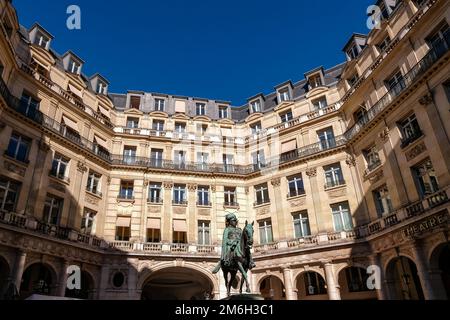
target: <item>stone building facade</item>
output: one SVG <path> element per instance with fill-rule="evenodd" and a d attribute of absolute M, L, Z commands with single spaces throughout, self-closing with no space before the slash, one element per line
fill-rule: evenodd
<path fill-rule="evenodd" d="M 450 8 L 447 0 L 402 0 L 392 7 L 389 1 L 378 1 L 382 14 L 381 24 L 367 35 L 354 34 L 344 48 L 346 62 L 329 69 L 319 67 L 304 74 L 303 80 L 278 84 L 272 93 L 254 95 L 242 106 L 233 106 L 226 101 L 135 91 L 119 94 L 108 93 L 108 80 L 99 74 L 89 77 L 82 72 L 84 61 L 70 50 L 62 55 L 52 49 L 53 36 L 38 23 L 27 29 L 20 25 L 12 1 L 0 0 L 0 291 L 4 297 L 15 286 L 24 300 L 33 293 L 91 299 L 219 299 L 225 297 L 224 278 L 211 272 L 219 259 L 226 214 L 236 213 L 242 228 L 245 222 L 255 222 L 253 255 L 257 266 L 250 274 L 252 291 L 270 299 L 448 299 L 450 295 L 449 211 L 450 185 L 450 30 Z M 67 290 L 67 268 L 75 265 L 81 269 L 81 290 Z M 371 291 L 367 286 L 368 270 L 376 270 L 380 286 Z"/>

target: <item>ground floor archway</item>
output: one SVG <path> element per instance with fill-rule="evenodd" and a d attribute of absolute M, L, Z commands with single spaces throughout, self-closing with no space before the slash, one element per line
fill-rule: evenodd
<path fill-rule="evenodd" d="M 417 268 L 414 262 L 410 259 L 402 256 L 392 259 L 389 263 L 386 270 L 386 282 L 390 300 L 424 300 L 424 296 L 421 284 L 417 272 Z"/>
<path fill-rule="evenodd" d="M 23 274 L 22 279 L 20 290 L 20 298 L 25 299 L 33 294 L 46 295 L 54 295 L 56 290 L 57 279 L 56 274 L 52 268 L 42 263 L 35 263 L 26 268 Z"/>
<path fill-rule="evenodd" d="M 206 300 L 214 298 L 213 294 L 214 286 L 210 279 L 205 275 L 199 271 L 193 269 L 182 267 L 175 267 L 171 268 L 167 268 L 151 273 L 146 280 L 142 289 L 141 300 Z"/>
<path fill-rule="evenodd" d="M 338 279 L 339 283 L 341 299 L 344 300 L 377 300 L 377 291 L 368 289 L 367 282 L 369 276 L 366 270 L 360 267 L 347 267 L 342 270 L 339 273 Z"/>
<path fill-rule="evenodd" d="M 309 272 L 304 272 L 297 276 L 296 283 L 297 294 L 298 300 L 328 300 L 328 297 L 325 280 L 319 273 L 312 271 L 307 271 Z"/>
<path fill-rule="evenodd" d="M 438 299 L 450 299 L 450 243 L 446 243 L 441 245 L 434 249 L 431 255 L 430 265 L 432 270 L 437 276 L 433 278 L 432 283 L 433 289 Z"/>
<path fill-rule="evenodd" d="M 284 300 L 286 299 L 286 295 L 285 288 L 283 283 L 278 277 L 274 276 L 269 276 L 264 278 L 263 278 L 261 282 L 260 283 L 260 292 L 262 296 L 263 296 L 265 300 Z"/>
<path fill-rule="evenodd" d="M 85 271 L 81 271 L 81 285 L 79 290 L 77 289 L 71 289 L 73 290 L 66 289 L 65 296 L 65 297 L 86 300 L 92 300 L 95 298 L 94 295 L 95 282 L 89 273 Z"/>

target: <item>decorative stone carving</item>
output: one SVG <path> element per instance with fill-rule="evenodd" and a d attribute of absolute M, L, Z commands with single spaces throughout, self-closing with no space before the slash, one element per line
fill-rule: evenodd
<path fill-rule="evenodd" d="M 148 212 L 155 214 L 155 213 L 160 214 L 161 212 L 161 207 L 159 206 L 149 206 L 148 208 Z"/>
<path fill-rule="evenodd" d="M 214 185 L 213 184 L 210 188 L 212 192 L 216 192 L 217 191 L 217 187 Z"/>
<path fill-rule="evenodd" d="M 143 182 L 143 186 L 146 187 L 149 185 L 150 181 L 148 179 L 144 179 Z"/>
<path fill-rule="evenodd" d="M 281 178 L 276 178 L 271 181 L 272 186 L 277 187 L 279 187 L 281 184 Z"/>
<path fill-rule="evenodd" d="M 250 191 L 250 188 L 249 187 L 245 187 L 245 194 L 248 195 Z"/>
<path fill-rule="evenodd" d="M 381 171 L 377 171 L 373 176 L 371 176 L 368 178 L 369 180 L 372 184 L 377 182 L 381 180 L 384 176 L 384 172 L 383 170 L 379 170 Z"/>
<path fill-rule="evenodd" d="M 410 161 L 427 150 L 426 146 L 425 146 L 424 142 L 421 143 L 415 146 L 410 150 L 406 153 L 406 157 L 408 161 Z"/>
<path fill-rule="evenodd" d="M 379 134 L 379 138 L 384 142 L 388 141 L 390 136 L 390 131 L 388 127 L 384 127 L 380 133 Z"/>
<path fill-rule="evenodd" d="M 425 106 L 430 104 L 433 103 L 433 98 L 431 93 L 427 93 L 427 94 L 419 99 L 419 102 L 420 104 Z"/>
<path fill-rule="evenodd" d="M 210 216 L 211 211 L 209 210 L 211 209 L 198 209 L 198 214 L 202 216 Z"/>
<path fill-rule="evenodd" d="M 340 188 L 336 189 L 327 191 L 329 197 L 332 198 L 336 198 L 344 196 L 347 194 L 347 189 L 345 188 Z"/>
<path fill-rule="evenodd" d="M 317 168 L 311 168 L 306 170 L 306 175 L 310 178 L 316 177 L 317 175 Z"/>
<path fill-rule="evenodd" d="M 346 160 L 346 164 L 350 167 L 352 167 L 356 166 L 356 160 L 352 155 L 348 155 Z"/>
<path fill-rule="evenodd" d="M 198 186 L 197 184 L 188 184 L 187 187 L 189 191 L 196 191 Z"/>
<path fill-rule="evenodd" d="M 263 207 L 256 210 L 256 214 L 259 216 L 269 214 L 270 212 L 270 208 L 268 205 L 267 207 Z"/>
<path fill-rule="evenodd" d="M 80 161 L 78 161 L 77 164 L 77 169 L 80 173 L 85 174 L 83 173 L 87 172 L 88 168 L 87 168 L 86 164 Z"/>
<path fill-rule="evenodd" d="M 44 152 L 45 152 L 45 153 L 50 151 L 50 147 L 44 140 L 40 140 L 39 143 L 39 149 Z"/>
<path fill-rule="evenodd" d="M 173 207 L 173 213 L 175 214 L 182 215 L 186 214 L 186 208 L 184 207 Z"/>
<path fill-rule="evenodd" d="M 165 181 L 167 182 L 163 182 L 163 188 L 168 189 L 172 189 L 173 187 L 173 182 L 169 182 Z"/>
<path fill-rule="evenodd" d="M 306 198 L 304 197 L 290 201 L 289 202 L 291 207 L 297 207 L 304 206 L 306 202 Z"/>
<path fill-rule="evenodd" d="M 87 194 L 85 198 L 85 200 L 86 202 L 94 205 L 98 205 L 99 201 L 99 199 L 93 196 Z"/>
<path fill-rule="evenodd" d="M 24 177 L 26 172 L 26 168 L 24 168 L 13 163 L 5 160 L 4 163 L 4 168 L 9 171 L 17 174 L 23 177 Z"/>

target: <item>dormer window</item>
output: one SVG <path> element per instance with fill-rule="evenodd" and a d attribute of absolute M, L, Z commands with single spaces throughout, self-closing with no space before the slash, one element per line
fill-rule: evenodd
<path fill-rule="evenodd" d="M 261 112 L 261 104 L 260 100 L 256 100 L 252 102 L 251 103 L 251 109 L 253 113 L 257 113 Z"/>
<path fill-rule="evenodd" d="M 141 97 L 139 96 L 131 96 L 130 99 L 130 104 L 129 106 L 130 108 L 139 110 L 140 108 L 141 101 Z"/>
<path fill-rule="evenodd" d="M 222 119 L 227 119 L 228 117 L 228 107 L 224 106 L 220 107 L 219 108 L 219 118 Z"/>
<path fill-rule="evenodd" d="M 164 112 L 165 110 L 165 100 L 163 99 L 157 99 L 159 98 L 155 99 L 155 110 L 158 111 Z"/>
<path fill-rule="evenodd" d="M 313 76 L 312 75 L 309 79 L 309 83 L 312 90 L 313 89 L 319 87 L 323 85 L 322 80 L 322 78 L 320 74 L 317 74 Z"/>
<path fill-rule="evenodd" d="M 367 36 L 362 34 L 353 34 L 352 36 L 346 45 L 343 50 L 346 54 L 348 62 L 349 61 L 356 59 L 361 53 L 365 48 L 367 45 Z"/>
<path fill-rule="evenodd" d="M 41 31 L 38 31 L 35 37 L 34 44 L 38 46 L 47 50 L 49 46 L 50 40 L 50 38 L 42 33 Z"/>
<path fill-rule="evenodd" d="M 290 101 L 291 99 L 290 95 L 289 88 L 283 88 L 285 89 L 281 89 L 279 92 L 280 103 L 286 101 Z"/>
<path fill-rule="evenodd" d="M 359 53 L 357 48 L 356 44 L 354 44 L 349 48 L 351 49 L 347 50 L 347 53 L 351 60 L 352 60 L 356 59 Z"/>
<path fill-rule="evenodd" d="M 99 81 L 97 85 L 96 92 L 99 94 L 106 95 L 107 91 L 107 85 L 104 83 L 100 81 Z"/>
<path fill-rule="evenodd" d="M 81 64 L 78 62 L 72 59 L 69 62 L 68 72 L 75 74 L 80 74 L 81 68 Z"/>
<path fill-rule="evenodd" d="M 199 116 L 205 116 L 206 114 L 206 104 L 204 103 L 196 103 L 196 115 Z"/>
<path fill-rule="evenodd" d="M 355 74 L 348 79 L 347 80 L 350 87 L 353 87 L 356 82 L 357 82 L 359 78 L 357 74 Z"/>

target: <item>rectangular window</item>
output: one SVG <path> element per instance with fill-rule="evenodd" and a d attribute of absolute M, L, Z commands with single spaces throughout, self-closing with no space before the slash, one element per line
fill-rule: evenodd
<path fill-rule="evenodd" d="M 336 142 L 333 130 L 331 127 L 317 132 L 318 137 L 320 142 L 320 146 L 322 150 L 326 150 L 329 149 L 336 147 Z"/>
<path fill-rule="evenodd" d="M 347 79 L 348 85 L 351 87 L 353 87 L 355 84 L 359 79 L 359 78 L 358 74 L 354 74 L 354 75 Z"/>
<path fill-rule="evenodd" d="M 326 97 L 325 96 L 323 97 L 312 101 L 313 107 L 313 111 L 317 111 L 325 108 L 329 105 L 328 104 Z"/>
<path fill-rule="evenodd" d="M 95 172 L 91 171 L 90 171 L 88 176 L 87 187 L 87 191 L 101 196 L 101 188 L 100 183 L 101 179 L 101 175 Z"/>
<path fill-rule="evenodd" d="M 422 136 L 422 131 L 415 115 L 416 114 L 413 114 L 400 122 L 399 124 L 402 136 L 401 148 L 404 148 Z"/>
<path fill-rule="evenodd" d="M 348 202 L 342 202 L 344 203 L 340 203 L 332 205 L 331 206 L 332 211 L 334 226 L 334 228 L 336 232 L 347 231 L 351 231 L 353 228 L 353 224 L 352 219 L 349 208 Z"/>
<path fill-rule="evenodd" d="M 134 146 L 125 146 L 124 149 L 123 153 L 124 161 L 127 164 L 133 164 L 136 162 L 136 158 L 137 148 Z"/>
<path fill-rule="evenodd" d="M 198 244 L 203 245 L 209 245 L 211 244 L 210 235 L 210 222 L 208 221 L 199 221 L 198 224 Z"/>
<path fill-rule="evenodd" d="M 34 42 L 34 44 L 44 49 L 47 49 L 50 39 L 41 32 L 39 30 L 36 34 Z"/>
<path fill-rule="evenodd" d="M 224 167 L 224 171 L 227 172 L 234 172 L 234 156 L 232 155 L 227 154 L 223 154 L 222 158 Z"/>
<path fill-rule="evenodd" d="M 238 206 L 237 201 L 236 192 L 236 188 L 234 187 L 225 187 L 224 190 L 224 204 L 227 206 Z"/>
<path fill-rule="evenodd" d="M 174 151 L 174 163 L 178 169 L 184 169 L 186 165 L 186 152 L 184 151 Z"/>
<path fill-rule="evenodd" d="M 139 127 L 139 118 L 129 117 L 127 119 L 127 128 L 134 129 L 140 128 Z"/>
<path fill-rule="evenodd" d="M 388 189 L 386 185 L 385 185 L 378 189 L 373 191 L 373 195 L 375 203 L 378 216 L 378 217 L 382 217 L 390 214 L 393 210 L 392 204 Z"/>
<path fill-rule="evenodd" d="M 209 153 L 199 152 L 197 154 L 197 168 L 200 170 L 208 170 L 209 166 Z"/>
<path fill-rule="evenodd" d="M 125 227 L 120 226 L 116 227 L 116 241 L 129 241 L 131 236 L 131 231 L 130 227 Z"/>
<path fill-rule="evenodd" d="M 364 108 L 362 107 L 358 109 L 353 115 L 355 122 L 356 123 L 360 124 L 364 124 L 368 122 L 367 114 L 367 110 Z"/>
<path fill-rule="evenodd" d="M 39 109 L 40 101 L 23 91 L 22 96 L 20 102 L 20 112 L 26 116 L 27 116 L 34 119 L 36 113 Z"/>
<path fill-rule="evenodd" d="M 399 94 L 399 92 L 405 88 L 405 84 L 403 76 L 401 72 L 402 71 L 398 71 L 389 78 L 385 80 L 385 84 L 387 88 L 388 92 L 389 91 L 395 96 Z"/>
<path fill-rule="evenodd" d="M 60 215 L 62 211 L 63 201 L 63 200 L 58 198 L 51 195 L 47 195 L 45 202 L 44 207 L 43 219 L 46 224 L 58 225 L 60 220 Z"/>
<path fill-rule="evenodd" d="M 187 200 L 186 187 L 185 185 L 175 185 L 173 191 L 173 203 L 176 204 L 187 204 Z"/>
<path fill-rule="evenodd" d="M 151 149 L 151 159 L 150 159 L 152 167 L 162 167 L 163 165 L 163 150 L 161 149 Z"/>
<path fill-rule="evenodd" d="M 164 112 L 165 110 L 165 100 L 163 99 L 155 99 L 155 110 L 158 111 Z"/>
<path fill-rule="evenodd" d="M 132 181 L 121 181 L 120 189 L 119 194 L 119 198 L 121 199 L 130 200 L 134 199 L 134 182 Z"/>
<path fill-rule="evenodd" d="M 158 131 L 164 131 L 164 121 L 160 120 L 153 120 L 152 127 L 153 130 Z"/>
<path fill-rule="evenodd" d="M 157 183 L 151 182 L 149 185 L 149 195 L 148 202 L 153 203 L 161 203 L 163 202 L 162 195 L 162 185 L 161 183 Z"/>
<path fill-rule="evenodd" d="M 131 96 L 130 99 L 130 108 L 139 110 L 140 109 L 141 101 L 141 97 L 139 96 Z"/>
<path fill-rule="evenodd" d="M 281 121 L 284 123 L 291 121 L 293 119 L 293 115 L 292 111 L 288 111 L 288 112 L 281 114 L 280 115 Z"/>
<path fill-rule="evenodd" d="M 325 187 L 326 189 L 331 188 L 342 185 L 346 184 L 345 183 L 342 172 L 341 165 L 338 163 L 332 165 L 324 167 L 325 177 L 326 183 Z"/>
<path fill-rule="evenodd" d="M 148 228 L 147 231 L 147 243 L 159 243 L 161 240 L 161 233 L 160 229 Z"/>
<path fill-rule="evenodd" d="M 440 24 L 436 30 L 431 35 L 426 38 L 426 40 L 430 48 L 434 48 L 437 52 L 441 52 L 443 50 L 447 50 L 445 49 L 449 47 L 448 46 L 450 38 L 450 32 L 449 25 L 444 20 L 444 22 Z"/>
<path fill-rule="evenodd" d="M 176 244 L 186 244 L 187 242 L 187 233 L 185 232 L 174 232 L 173 235 L 173 243 Z"/>
<path fill-rule="evenodd" d="M 50 175 L 59 179 L 65 180 L 68 178 L 67 174 L 68 174 L 67 170 L 68 166 L 70 160 L 58 154 L 55 154 L 52 164 L 52 168 L 50 174 Z"/>
<path fill-rule="evenodd" d="M 356 44 L 353 44 L 347 52 L 348 56 L 349 56 L 350 60 L 353 60 L 357 58 L 359 54 L 358 48 L 357 48 Z"/>
<path fill-rule="evenodd" d="M 283 89 L 282 88 L 279 92 L 280 99 L 280 103 L 285 101 L 289 101 L 291 99 L 289 91 L 289 89 L 287 88 Z"/>
<path fill-rule="evenodd" d="M 265 159 L 264 152 L 263 150 L 259 150 L 259 151 L 252 153 L 252 163 L 255 171 L 256 170 L 260 170 L 265 167 Z"/>
<path fill-rule="evenodd" d="M 95 232 L 94 227 L 95 218 L 97 214 L 98 213 L 89 209 L 85 208 L 84 215 L 81 222 L 81 226 L 80 230 L 82 234 L 90 235 L 94 233 Z"/>
<path fill-rule="evenodd" d="M 256 201 L 255 205 L 259 205 L 263 204 L 268 203 L 270 202 L 269 195 L 268 185 L 267 184 L 263 184 L 261 185 L 255 186 L 255 193 Z"/>
<path fill-rule="evenodd" d="M 313 89 L 319 87 L 323 85 L 321 75 L 319 74 L 312 76 L 309 78 L 309 82 L 311 89 Z"/>
<path fill-rule="evenodd" d="M 175 132 L 181 133 L 185 133 L 186 131 L 186 124 L 184 123 L 176 122 L 175 125 Z"/>
<path fill-rule="evenodd" d="M 381 165 L 381 160 L 380 160 L 378 151 L 375 145 L 374 145 L 369 148 L 363 151 L 364 156 L 367 164 L 367 168 L 370 170 L 372 170 L 376 168 Z"/>
<path fill-rule="evenodd" d="M 303 238 L 310 236 L 311 234 L 308 215 L 307 211 L 303 211 L 301 212 L 295 213 L 294 212 L 293 217 L 295 236 L 296 239 Z"/>
<path fill-rule="evenodd" d="M 379 46 L 377 46 L 380 52 L 384 52 L 385 50 L 389 45 L 391 41 L 390 37 L 388 36 L 387 36 L 377 45 Z"/>
<path fill-rule="evenodd" d="M 208 125 L 204 124 L 197 124 L 197 132 L 201 135 L 205 135 L 208 129 Z"/>
<path fill-rule="evenodd" d="M 270 219 L 266 219 L 268 220 L 259 221 L 259 230 L 260 240 L 260 244 L 268 244 L 273 243 L 273 237 L 271 220 Z"/>
<path fill-rule="evenodd" d="M 294 197 L 305 194 L 304 184 L 303 181 L 302 176 L 301 174 L 293 176 L 289 177 L 288 178 L 288 182 L 289 192 L 288 197 Z"/>
<path fill-rule="evenodd" d="M 418 190 L 419 194 L 423 197 L 433 194 L 439 191 L 439 186 L 435 171 L 432 163 L 430 159 L 427 160 L 416 166 L 412 168 L 413 173 Z"/>
<path fill-rule="evenodd" d="M 6 155 L 17 160 L 21 162 L 28 163 L 28 157 L 31 145 L 31 139 L 28 138 L 20 135 L 14 132 L 13 132 L 10 138 L 10 139 L 7 151 L 6 150 Z"/>
<path fill-rule="evenodd" d="M 307 296 L 321 295 L 327 293 L 325 286 L 325 282 L 322 276 L 316 272 L 305 272 L 304 275 L 305 291 Z"/>
<path fill-rule="evenodd" d="M 11 212 L 15 210 L 19 193 L 20 184 L 10 180 L 0 177 L 0 210 L 4 211 Z"/>
<path fill-rule="evenodd" d="M 262 111 L 261 108 L 261 104 L 260 100 L 256 100 L 250 103 L 251 109 L 253 113 L 258 113 Z"/>
<path fill-rule="evenodd" d="M 106 95 L 107 91 L 107 85 L 104 83 L 99 81 L 97 85 L 96 91 L 97 93 L 102 95 Z"/>
<path fill-rule="evenodd" d="M 196 115 L 199 116 L 205 116 L 206 114 L 206 104 L 202 103 L 196 103 Z"/>
<path fill-rule="evenodd" d="M 261 132 L 262 131 L 262 127 L 261 122 L 256 122 L 258 123 L 255 123 L 250 126 L 252 133 L 253 134 L 257 134 Z"/>
<path fill-rule="evenodd" d="M 199 186 L 197 191 L 198 199 L 198 205 L 203 206 L 209 206 L 211 205 L 210 201 L 209 192 L 209 187 L 207 186 Z"/>
<path fill-rule="evenodd" d="M 222 119 L 227 119 L 229 117 L 228 114 L 228 108 L 226 107 L 219 107 L 219 118 Z"/>
<path fill-rule="evenodd" d="M 81 70 L 81 64 L 72 59 L 69 62 L 69 72 L 75 74 L 79 74 Z"/>

